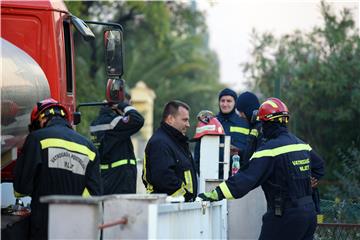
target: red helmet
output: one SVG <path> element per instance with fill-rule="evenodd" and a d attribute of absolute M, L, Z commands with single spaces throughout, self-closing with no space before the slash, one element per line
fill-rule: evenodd
<path fill-rule="evenodd" d="M 115 103 L 124 101 L 125 95 L 125 93 L 124 80 L 120 79 L 109 79 L 107 83 L 106 92 L 106 100 L 109 102 L 115 102 Z"/>
<path fill-rule="evenodd" d="M 52 98 L 48 98 L 37 103 L 34 107 L 31 113 L 31 124 L 36 121 L 38 121 L 41 116 L 41 118 L 46 117 L 52 115 L 58 115 L 63 117 L 67 120 L 69 121 L 70 119 L 70 115 L 67 109 L 61 104 L 57 101 Z"/>
<path fill-rule="evenodd" d="M 53 115 L 58 115 L 64 118 L 69 121 L 70 121 L 70 115 L 67 109 L 57 101 L 52 98 L 49 98 L 36 103 L 31 113 L 30 119 L 29 130 L 30 132 L 40 128 L 40 124 L 39 119 Z"/>
<path fill-rule="evenodd" d="M 274 121 L 274 120 L 282 122 L 282 120 L 285 116 L 285 121 L 286 123 L 290 115 L 287 107 L 280 99 L 276 98 L 269 98 L 259 107 L 258 116 L 260 121 Z"/>
<path fill-rule="evenodd" d="M 211 111 L 205 110 L 204 111 L 200 111 L 197 117 L 199 121 L 196 128 L 196 132 L 194 137 L 192 138 L 197 140 L 206 135 L 225 135 L 224 130 L 221 124 L 214 115 Z"/>

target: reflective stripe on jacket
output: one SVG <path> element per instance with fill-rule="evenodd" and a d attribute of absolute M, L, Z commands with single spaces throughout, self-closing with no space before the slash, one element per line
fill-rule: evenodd
<path fill-rule="evenodd" d="M 223 127 L 226 135 L 231 136 L 231 144 L 236 147 L 242 151 L 245 148 L 247 139 L 248 136 L 250 131 L 249 129 L 249 125 L 246 119 L 239 117 L 235 112 L 231 114 L 226 114 L 218 113 L 216 117 L 219 120 Z"/>
<path fill-rule="evenodd" d="M 272 205 L 280 190 L 285 201 L 311 195 L 311 187 L 310 182 L 311 170 L 310 157 L 311 147 L 303 142 L 299 139 L 285 130 L 282 130 L 278 137 L 267 141 L 252 155 L 248 168 L 231 177 L 226 181 L 220 184 L 220 188 L 224 196 L 229 199 L 238 198 L 242 197 L 251 190 L 261 185 L 265 193 L 268 205 Z"/>
<path fill-rule="evenodd" d="M 99 149 L 99 151 L 101 162 L 101 174 L 104 186 L 104 194 L 136 193 L 136 183 L 137 173 L 135 156 L 131 136 L 139 131 L 144 124 L 144 120 L 140 113 L 135 108 L 124 103 L 123 116 L 115 112 L 112 108 L 108 106 L 101 108 L 98 117 L 91 123 L 90 130 L 93 140 Z"/>
<path fill-rule="evenodd" d="M 194 164 L 191 153 L 188 148 L 187 143 L 180 143 L 164 129 L 163 124 L 154 134 L 149 141 L 146 147 L 143 169 L 143 181 L 149 193 L 165 193 L 172 196 L 176 196 L 183 195 L 187 201 L 195 198 L 197 193 L 197 179 Z M 167 128 L 171 128 L 168 124 Z"/>

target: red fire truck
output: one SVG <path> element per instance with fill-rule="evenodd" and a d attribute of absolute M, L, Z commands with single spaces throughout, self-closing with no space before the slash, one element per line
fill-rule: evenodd
<path fill-rule="evenodd" d="M 59 101 L 68 108 L 69 112 L 73 112 L 76 108 L 76 86 L 74 58 L 76 51 L 73 38 L 73 31 L 78 31 L 85 41 L 94 41 L 96 35 L 104 39 L 105 65 L 107 72 L 108 79 L 120 79 L 123 73 L 122 60 L 122 28 L 119 24 L 88 21 L 84 21 L 72 15 L 62 1 L 43 0 L 39 1 L 15 1 L 1 0 L 1 34 L 0 38 L 2 67 L 1 88 L 1 182 L 9 182 L 13 180 L 12 170 L 17 157 L 17 153 L 28 133 L 28 127 L 31 111 L 37 101 L 50 97 Z M 102 26 L 100 31 L 92 31 L 87 25 L 93 26 L 94 24 Z"/>
<path fill-rule="evenodd" d="M 90 41 L 94 39 L 95 35 L 87 25 L 95 24 L 105 26 L 108 30 L 103 33 L 107 37 L 106 46 L 106 52 L 119 60 L 108 61 L 110 57 L 106 57 L 109 78 L 120 78 L 122 74 L 122 53 L 121 49 L 122 29 L 120 25 L 116 24 L 84 21 L 70 14 L 62 1 L 1 1 L 1 32 L 2 60 L 3 64 L 2 73 L 1 98 L 1 120 L 2 181 L 11 180 L 11 162 L 16 159 L 16 149 L 22 145 L 24 138 L 28 132 L 27 127 L 31 110 L 37 101 L 51 96 L 53 98 L 59 101 L 68 108 L 70 112 L 74 112 L 76 105 L 76 87 L 74 59 L 75 52 L 72 32 L 74 27 L 82 35 L 85 40 Z M 119 53 L 115 54 L 110 52 L 116 49 Z M 116 30 L 119 34 L 114 34 Z"/>

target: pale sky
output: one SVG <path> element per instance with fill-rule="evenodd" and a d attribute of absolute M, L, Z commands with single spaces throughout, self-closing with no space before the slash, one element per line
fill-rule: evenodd
<path fill-rule="evenodd" d="M 220 81 L 237 91 L 246 90 L 243 84 L 244 78 L 240 64 L 249 60 L 249 53 L 251 49 L 250 35 L 253 27 L 260 33 L 267 31 L 275 34 L 278 36 L 292 32 L 296 29 L 309 31 L 316 25 L 322 25 L 322 18 L 320 12 L 320 0 L 305 1 L 293 0 L 284 0 L 280 1 L 268 0 L 223 0 L 219 1 L 197 0 L 196 3 L 199 10 L 205 11 L 210 34 L 210 48 L 216 51 L 220 62 Z M 352 9 L 359 24 L 359 10 L 360 0 L 353 0 L 347 1 L 331 1 L 334 10 L 337 11 L 345 6 Z"/>

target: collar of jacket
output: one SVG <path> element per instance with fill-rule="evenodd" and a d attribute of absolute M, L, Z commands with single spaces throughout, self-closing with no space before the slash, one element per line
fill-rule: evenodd
<path fill-rule="evenodd" d="M 182 133 L 173 127 L 164 122 L 161 122 L 161 128 L 171 137 L 180 143 L 186 143 L 186 145 L 188 141 L 188 137 L 183 135 Z"/>
<path fill-rule="evenodd" d="M 285 124 L 274 122 L 264 122 L 262 126 L 263 132 L 263 136 L 267 139 L 272 139 L 278 137 L 281 133 L 288 132 L 287 126 Z"/>
<path fill-rule="evenodd" d="M 56 116 L 52 118 L 51 118 L 47 124 L 46 127 L 54 126 L 55 125 L 60 125 L 65 126 L 72 129 L 72 127 L 68 121 L 61 117 L 57 116 Z"/>
<path fill-rule="evenodd" d="M 224 120 L 228 120 L 232 122 L 236 122 L 236 121 L 239 116 L 236 113 L 234 108 L 230 113 L 225 114 L 221 112 L 219 112 L 216 116 L 221 123 Z"/>

